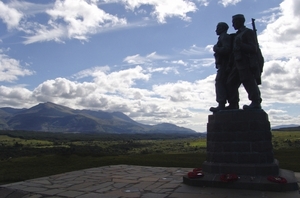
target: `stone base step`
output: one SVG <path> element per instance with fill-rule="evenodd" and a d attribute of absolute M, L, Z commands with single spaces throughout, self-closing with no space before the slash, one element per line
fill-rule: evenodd
<path fill-rule="evenodd" d="M 204 172 L 204 176 L 200 178 L 190 178 L 187 176 L 183 176 L 183 183 L 191 186 L 208 187 L 220 188 L 237 189 L 251 190 L 268 191 L 280 192 L 291 191 L 295 191 L 299 190 L 299 187 L 294 172 L 288 170 L 280 169 L 279 176 L 285 178 L 288 182 L 283 184 L 269 181 L 267 176 L 256 176 L 242 175 L 238 175 L 238 181 L 225 182 L 221 181 L 220 178 L 221 174 L 213 174 Z"/>

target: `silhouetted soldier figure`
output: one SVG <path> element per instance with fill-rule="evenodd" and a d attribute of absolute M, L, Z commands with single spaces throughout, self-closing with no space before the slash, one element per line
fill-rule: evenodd
<path fill-rule="evenodd" d="M 217 43 L 213 47 L 215 59 L 215 63 L 217 70 L 217 72 L 216 76 L 215 83 L 216 101 L 218 102 L 218 106 L 216 107 L 212 107 L 211 106 L 210 111 L 215 112 L 217 112 L 225 109 L 225 105 L 227 100 L 227 95 L 226 82 L 228 74 L 228 69 L 227 67 L 232 47 L 231 44 L 231 38 L 229 34 L 227 34 L 227 31 L 229 27 L 226 22 L 221 22 L 217 24 L 216 30 L 216 34 L 219 35 Z"/>
<path fill-rule="evenodd" d="M 232 23 L 235 30 L 237 30 L 233 45 L 233 69 L 229 75 L 227 80 L 228 98 L 229 105 L 228 109 L 235 109 L 239 102 L 238 89 L 242 83 L 247 92 L 249 100 L 251 100 L 251 105 L 244 105 L 242 109 L 261 109 L 261 94 L 257 84 L 255 75 L 258 69 L 257 61 L 255 60 L 257 51 L 256 39 L 254 31 L 245 27 L 245 18 L 243 14 L 239 14 L 232 17 Z"/>

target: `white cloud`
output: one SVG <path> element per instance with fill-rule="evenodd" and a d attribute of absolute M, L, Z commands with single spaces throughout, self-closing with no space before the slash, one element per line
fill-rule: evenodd
<path fill-rule="evenodd" d="M 196 45 L 192 45 L 189 49 L 185 49 L 180 52 L 182 54 L 190 56 L 196 56 L 203 55 L 211 53 L 212 56 L 212 46 L 203 47 L 199 47 Z"/>
<path fill-rule="evenodd" d="M 9 30 L 14 28 L 17 30 L 25 33 L 25 39 L 24 44 L 29 44 L 37 42 L 53 41 L 62 42 L 67 39 L 77 39 L 81 41 L 88 41 L 91 35 L 120 28 L 131 26 L 139 26 L 139 24 L 128 24 L 127 19 L 116 16 L 106 12 L 100 8 L 101 3 L 119 3 L 124 5 L 129 10 L 134 11 L 144 5 L 151 6 L 153 9 L 150 14 L 160 23 L 166 23 L 166 18 L 176 17 L 188 21 L 192 18 L 188 17 L 188 13 L 197 12 L 197 7 L 193 1 L 187 0 L 175 0 L 171 1 L 167 0 L 106 0 L 102 1 L 96 0 L 56 0 L 54 4 L 37 4 L 24 1 L 12 1 L 6 4 L 0 1 L 0 17 L 6 24 Z M 35 18 L 37 14 L 44 14 L 48 19 L 47 23 L 42 23 Z M 196 2 L 201 6 L 208 6 L 208 0 L 197 0 Z M 148 14 L 144 10 L 143 15 Z"/>
<path fill-rule="evenodd" d="M 53 41 L 60 42 L 64 42 L 65 39 L 77 39 L 83 41 L 88 41 L 89 37 L 94 34 L 128 26 L 136 26 L 133 24 L 128 24 L 126 18 L 119 18 L 119 17 L 106 12 L 99 7 L 100 4 L 98 0 L 56 0 L 54 4 L 37 4 L 26 2 L 13 1 L 6 4 L 0 1 L 0 17 L 7 25 L 9 29 L 14 28 L 25 33 L 25 39 L 24 44 L 29 44 L 37 42 Z M 105 0 L 106 3 L 123 3 L 127 9 L 133 11 L 139 8 L 143 5 L 150 5 L 153 9 L 150 14 L 156 18 L 159 23 L 166 23 L 166 18 L 175 17 L 188 21 L 191 19 L 187 14 L 192 12 L 196 12 L 197 7 L 193 1 L 177 0 L 172 1 L 164 0 L 141 0 L 137 1 L 133 0 Z M 48 19 L 47 23 L 40 23 L 34 18 L 36 14 L 47 14 Z M 200 5 L 208 6 L 207 0 L 197 0 Z M 148 14 L 143 11 L 143 15 Z"/>
<path fill-rule="evenodd" d="M 131 56 L 126 57 L 123 61 L 128 63 L 131 64 L 143 64 L 150 63 L 155 60 L 163 60 L 169 58 L 166 56 L 159 55 L 155 52 L 153 52 L 145 56 L 144 57 L 139 54 L 138 54 Z"/>
<path fill-rule="evenodd" d="M 298 57 L 300 56 L 299 52 L 300 50 L 300 13 L 299 15 L 300 4 L 298 0 L 284 0 L 280 5 L 279 9 L 279 13 L 273 14 L 269 21 L 268 21 L 266 29 L 262 33 L 259 37 L 259 42 L 262 47 L 262 50 L 267 60 L 287 58 Z"/>
<path fill-rule="evenodd" d="M 23 16 L 24 15 L 17 10 L 13 8 L 12 8 L 5 4 L 1 1 L 0 2 L 0 20 L 1 18 L 6 25 L 7 25 L 8 29 L 10 29 L 14 28 L 18 26 Z"/>
<path fill-rule="evenodd" d="M 109 66 L 104 66 L 102 67 L 94 67 L 89 69 L 83 70 L 73 75 L 73 76 L 75 79 L 79 79 L 87 77 L 92 76 L 96 73 L 100 72 L 102 73 L 106 73 L 110 71 L 110 70 Z"/>
<path fill-rule="evenodd" d="M 43 13 L 48 9 L 50 9 L 54 5 L 50 3 L 44 4 L 38 4 L 25 1 L 10 0 L 7 5 L 10 7 L 15 9 L 27 16 L 32 16 L 36 14 Z"/>
<path fill-rule="evenodd" d="M 208 6 L 209 4 L 209 0 L 197 0 L 195 1 L 200 2 L 198 3 L 202 6 Z"/>
<path fill-rule="evenodd" d="M 287 113 L 286 111 L 277 109 L 271 109 L 266 112 L 270 115 L 275 115 Z"/>
<path fill-rule="evenodd" d="M 17 80 L 19 79 L 17 78 L 24 76 L 33 75 L 34 73 L 34 71 L 32 71 L 21 66 L 19 61 L 15 59 L 9 57 L 8 55 L 4 54 L 3 53 L 1 49 L 0 52 L 0 82 L 2 81 L 9 82 L 13 82 Z"/>
<path fill-rule="evenodd" d="M 152 68 L 151 67 L 147 69 L 150 73 L 159 72 L 165 74 L 169 74 L 167 73 L 172 72 L 176 74 L 179 74 L 178 70 L 176 68 L 172 67 L 168 67 Z"/>
<path fill-rule="evenodd" d="M 193 72 L 196 70 L 198 70 L 204 67 L 211 67 L 215 65 L 215 59 L 213 58 L 204 58 L 200 59 L 190 59 L 190 61 L 189 66 L 185 68 L 186 71 Z"/>
<path fill-rule="evenodd" d="M 272 121 L 272 126 L 286 125 L 291 124 L 299 123 L 300 121 L 300 116 L 293 116 L 289 115 L 287 111 L 279 109 L 271 109 L 267 111 L 269 119 L 270 120 Z"/>
<path fill-rule="evenodd" d="M 23 108 L 28 108 L 36 104 L 36 101 L 34 97 L 32 97 L 32 92 L 29 90 L 25 88 L 19 87 L 8 87 L 0 85 L 0 103 L 2 107 L 6 107 Z"/>
<path fill-rule="evenodd" d="M 40 24 L 36 24 L 37 28 L 32 31 L 33 35 L 31 36 L 26 36 L 26 41 L 22 42 L 25 44 L 29 44 L 37 42 L 54 41 L 59 42 L 63 42 L 63 39 L 66 38 L 67 30 L 65 27 L 58 24 L 51 24 L 51 28 L 48 27 Z M 29 30 L 24 30 L 27 31 Z"/>
<path fill-rule="evenodd" d="M 299 93 L 300 81 L 299 77 L 300 75 L 300 62 L 299 58 L 292 58 L 285 61 L 281 60 L 277 60 L 271 61 L 266 63 L 262 77 L 263 81 L 262 86 L 263 99 L 265 99 L 267 104 L 270 103 L 281 103 L 300 104 L 300 91 Z"/>
<path fill-rule="evenodd" d="M 156 94 L 170 102 L 174 102 L 177 107 L 182 106 L 186 108 L 205 109 L 207 108 L 207 105 L 211 105 L 216 103 L 210 99 L 215 97 L 214 84 L 214 76 L 209 76 L 207 78 L 193 82 L 181 81 L 174 83 L 168 83 L 160 85 L 153 85 L 153 90 Z"/>
<path fill-rule="evenodd" d="M 62 42 L 65 38 L 72 39 L 76 39 L 80 40 L 87 41 L 90 35 L 105 31 L 126 25 L 126 19 L 116 17 L 104 11 L 97 6 L 97 1 L 79 0 L 56 0 L 55 4 L 54 4 L 52 9 L 48 9 L 45 13 L 47 13 L 50 18 L 47 24 L 27 23 L 23 29 L 28 33 L 32 33 L 24 38 L 26 38 L 25 44 L 31 44 L 29 43 L 48 41 L 52 40 Z M 31 31 L 26 30 L 32 27 Z"/>
<path fill-rule="evenodd" d="M 176 60 L 178 61 L 173 61 L 170 63 L 182 65 L 184 66 L 187 66 L 189 64 L 187 63 L 182 60 Z"/>
<path fill-rule="evenodd" d="M 123 93 L 126 97 L 127 89 L 134 85 L 137 80 L 141 80 L 148 81 L 151 76 L 150 74 L 144 73 L 143 68 L 139 66 L 137 66 L 137 67 L 124 70 L 122 70 L 110 73 L 111 74 L 104 75 L 98 76 L 100 75 L 95 76 L 95 82 L 99 85 L 101 86 L 106 85 L 107 87 L 107 91 L 112 92 L 118 92 Z"/>
<path fill-rule="evenodd" d="M 230 5 L 235 5 L 240 2 L 242 1 L 240 0 L 220 0 L 218 3 L 222 4 L 225 8 L 226 7 Z"/>
<path fill-rule="evenodd" d="M 103 28 L 111 26 L 118 24 L 124 24 L 127 22 L 123 19 L 119 19 L 116 17 L 105 12 L 97 7 L 96 1 L 72 0 L 57 0 L 55 4 L 53 9 L 46 11 L 51 16 L 52 22 L 56 23 L 62 19 L 66 24 L 68 28 L 68 37 L 73 38 L 86 39 L 85 36 L 88 33 L 94 33 L 98 31 L 98 28 Z"/>
<path fill-rule="evenodd" d="M 171 17 L 178 17 L 184 20 L 189 21 L 190 19 L 191 18 L 187 16 L 187 13 L 191 12 L 195 12 L 197 9 L 196 5 L 193 2 L 185 0 L 171 0 L 173 1 L 165 0 L 119 0 L 124 3 L 128 9 L 133 10 L 143 5 L 149 5 L 153 6 L 153 10 L 151 14 L 152 15 L 156 17 L 159 23 L 164 23 L 166 22 L 166 18 Z M 106 0 L 107 3 L 111 0 Z"/>
<path fill-rule="evenodd" d="M 87 82 L 81 83 L 73 82 L 64 78 L 57 78 L 53 80 L 48 80 L 39 85 L 33 92 L 34 96 L 38 99 L 44 102 L 47 101 L 52 98 L 58 98 L 73 99 L 79 97 L 83 97 L 87 96 L 91 93 L 96 89 L 96 85 L 92 83 L 85 83 Z"/>
<path fill-rule="evenodd" d="M 270 9 L 263 13 L 267 15 L 258 21 L 266 23 L 266 27 L 258 38 L 266 61 L 262 78 L 262 84 L 261 89 L 263 101 L 263 106 L 272 109 L 268 110 L 270 120 L 273 126 L 285 124 L 292 124 L 299 123 L 299 116 L 294 116 L 288 111 L 276 108 L 277 104 L 283 105 L 286 109 L 290 105 L 298 105 L 300 102 L 300 95 L 299 91 L 300 83 L 299 77 L 300 73 L 300 25 L 300 13 L 299 15 L 300 3 L 298 0 L 283 0 L 279 7 Z M 292 111 L 298 111 L 293 109 Z"/>

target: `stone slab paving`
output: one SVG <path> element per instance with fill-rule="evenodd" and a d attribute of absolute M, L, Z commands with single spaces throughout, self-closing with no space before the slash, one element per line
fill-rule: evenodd
<path fill-rule="evenodd" d="M 143 166 L 121 165 L 113 165 L 77 171 L 19 182 L 0 186 L 0 198 L 64 198 L 68 197 L 79 198 L 195 198 L 245 198 L 256 198 L 260 197 L 267 198 L 300 198 L 299 191 L 283 192 L 269 192 L 245 190 L 222 189 L 218 188 L 210 188 L 189 186 L 183 183 L 183 176 L 193 169 L 189 168 L 149 167 Z M 295 173 L 299 185 L 300 179 L 300 173 Z"/>

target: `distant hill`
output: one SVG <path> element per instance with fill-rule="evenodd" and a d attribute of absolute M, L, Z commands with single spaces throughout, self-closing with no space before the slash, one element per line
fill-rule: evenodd
<path fill-rule="evenodd" d="M 273 127 L 272 126 L 272 130 L 277 131 L 300 131 L 300 127 L 299 125 L 291 124 L 289 125 L 281 125 Z"/>
<path fill-rule="evenodd" d="M 112 112 L 85 110 L 76 110 L 63 106 L 48 102 L 46 103 L 41 103 L 28 109 L 0 108 L 0 130 L 20 130 L 33 131 L 56 132 L 69 132 L 92 133 L 99 133 L 103 132 L 110 133 L 197 133 L 190 129 L 173 125 L 175 124 L 164 123 L 156 125 L 145 125 L 137 122 L 121 112 Z"/>

